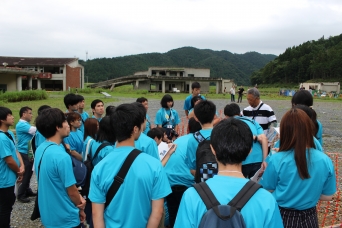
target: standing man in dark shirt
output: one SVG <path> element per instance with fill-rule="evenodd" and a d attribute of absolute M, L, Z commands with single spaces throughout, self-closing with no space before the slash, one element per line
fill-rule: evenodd
<path fill-rule="evenodd" d="M 238 102 L 237 103 L 239 103 L 239 102 L 242 103 L 242 98 L 244 90 L 243 86 L 241 85 L 239 89 L 238 90 L 238 96 L 239 94 L 238 98 Z"/>

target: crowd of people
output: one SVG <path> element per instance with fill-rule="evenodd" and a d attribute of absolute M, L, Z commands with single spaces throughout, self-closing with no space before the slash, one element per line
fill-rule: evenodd
<path fill-rule="evenodd" d="M 332 160 L 323 152 L 322 125 L 317 119 L 311 94 L 304 90 L 298 91 L 292 98 L 292 107 L 281 119 L 279 141 L 273 145 L 268 140 L 269 129 L 277 126 L 277 119 L 271 107 L 261 101 L 257 87 L 247 89 L 247 99 L 249 106 L 241 110 L 235 102 L 235 87 L 230 88 L 231 102 L 224 107 L 224 119 L 219 118 L 215 104 L 200 94 L 201 85 L 196 81 L 192 85 L 192 93 L 184 101 L 184 111 L 188 119 L 188 134 L 179 135 L 180 117 L 177 110 L 173 109 L 174 101 L 170 94 L 163 95 L 153 123 L 148 114 L 148 98 L 140 97 L 133 103 L 105 107 L 104 102 L 98 99 L 91 102 L 92 117 L 85 110 L 85 99 L 81 95 L 69 93 L 64 97 L 65 111 L 46 105 L 40 107 L 33 127 L 30 122 L 33 116 L 31 107 L 25 106 L 20 109 L 20 121 L 15 125 L 16 137 L 9 128 L 15 124 L 12 111 L 4 106 L 0 108 L 0 227 L 9 227 L 12 207 L 16 199 L 22 203 L 29 203 L 31 197 L 36 195 L 42 224 L 46 227 L 205 227 L 205 221 L 222 212 L 218 205 L 229 205 L 241 191 L 252 183 L 250 179 L 257 175 L 257 180 L 263 187 L 258 184 L 243 206 L 236 207 L 237 212 L 230 217 L 241 215 L 246 227 L 318 227 L 316 205 L 319 200 L 331 200 L 336 190 L 336 180 Z M 88 170 L 89 183 L 79 185 L 75 172 L 75 160 L 91 166 Z M 212 208 L 202 196 L 201 190 L 209 193 L 216 203 Z M 34 171 L 38 182 L 38 191 L 34 192 L 30 187 L 30 181 Z M 214 161 L 200 165 L 200 153 L 210 155 Z M 242 101 L 244 87 L 238 89 L 238 103 Z M 22 182 L 15 196 L 14 189 L 17 182 Z M 213 209 L 215 213 L 208 213 Z"/>

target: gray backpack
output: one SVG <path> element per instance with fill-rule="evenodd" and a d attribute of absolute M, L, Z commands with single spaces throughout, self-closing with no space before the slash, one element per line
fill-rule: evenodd
<path fill-rule="evenodd" d="M 218 228 L 221 227 L 245 228 L 246 226 L 244 220 L 240 211 L 258 189 L 262 187 L 262 186 L 252 181 L 248 181 L 245 185 L 231 201 L 226 205 L 220 205 L 216 198 L 206 183 L 207 182 L 202 182 L 194 185 L 194 187 L 200 196 L 207 208 L 207 212 L 203 216 L 200 223 L 199 228 L 203 228 L 214 227 Z"/>

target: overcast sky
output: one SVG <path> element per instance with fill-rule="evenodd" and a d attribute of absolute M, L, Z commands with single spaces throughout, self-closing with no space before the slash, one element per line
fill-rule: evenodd
<path fill-rule="evenodd" d="M 179 0 L 97 0 L 93 1 L 65 0 L 52 1 L 46 0 L 0 0 L 0 56 L 51 57 L 78 57 L 86 60 L 86 50 L 90 59 L 106 57 L 113 57 L 144 53 L 157 52 L 163 53 L 179 47 L 190 46 L 202 49 L 225 50 L 235 53 L 244 53 L 250 51 L 255 51 L 264 54 L 274 54 L 278 55 L 284 52 L 287 47 L 298 45 L 309 40 L 316 40 L 322 37 L 336 36 L 342 33 L 342 0 L 327 1 L 323 0 Z"/>

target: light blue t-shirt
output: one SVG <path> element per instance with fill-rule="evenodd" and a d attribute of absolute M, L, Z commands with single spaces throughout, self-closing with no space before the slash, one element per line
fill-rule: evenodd
<path fill-rule="evenodd" d="M 180 185 L 191 187 L 194 183 L 194 176 L 190 173 L 190 169 L 188 167 L 185 162 L 186 158 L 187 147 L 189 138 L 193 137 L 192 133 L 188 134 L 180 137 L 175 140 L 174 144 L 178 145 L 177 146 L 176 150 L 170 157 L 164 168 L 170 184 L 171 186 Z"/>
<path fill-rule="evenodd" d="M 320 150 L 318 151 L 324 152 L 324 150 L 322 146 L 319 142 L 315 137 L 313 137 L 314 145 L 315 145 L 315 149 Z M 280 139 L 274 144 L 274 148 L 280 148 Z"/>
<path fill-rule="evenodd" d="M 80 114 L 82 119 L 80 128 L 79 129 L 83 134 L 84 132 L 84 124 L 87 118 L 89 118 L 89 114 L 87 112 L 83 111 L 82 113 L 78 113 Z"/>
<path fill-rule="evenodd" d="M 262 227 L 270 227 L 282 228 L 283 224 L 277 203 L 270 193 L 264 189 L 259 189 L 245 205 L 242 209 L 241 212 L 247 228 Z M 179 208 L 174 228 L 197 228 L 199 225 L 203 216 L 207 211 L 206 207 L 196 190 L 192 187 L 184 192 Z M 207 180 L 206 182 L 221 205 L 227 205 L 237 194 L 248 181 L 248 179 L 216 175 L 214 177 Z"/>
<path fill-rule="evenodd" d="M 171 189 L 160 161 L 154 159 L 142 152 L 134 161 L 127 174 L 123 183 L 109 205 L 104 212 L 104 219 L 106 227 L 146 227 L 152 210 L 151 201 L 162 199 L 171 193 Z M 118 147 L 111 153 L 106 156 L 94 169 L 92 173 L 91 180 L 89 199 L 94 203 L 102 204 L 106 202 L 106 196 L 109 189 L 112 184 L 114 177 L 118 172 L 127 156 L 135 147 Z"/>
<path fill-rule="evenodd" d="M 114 143 L 113 145 L 109 145 L 101 149 L 98 154 L 94 159 L 92 163 L 93 163 L 94 166 L 98 164 L 101 160 L 114 150 Z M 93 140 L 94 141 L 90 142 L 90 148 L 88 152 L 90 155 L 92 159 L 96 152 L 96 151 L 102 143 L 106 143 L 104 142 L 100 142 Z M 85 153 L 86 143 L 88 141 L 90 137 L 91 136 L 88 136 L 84 143 L 84 151 Z"/>
<path fill-rule="evenodd" d="M 37 149 L 45 140 L 46 142 L 46 139 L 37 129 L 35 136 L 35 143 Z"/>
<path fill-rule="evenodd" d="M 155 121 L 156 126 L 157 125 L 161 125 L 161 126 L 166 128 L 168 124 L 169 125 L 172 125 L 173 128 L 181 122 L 179 116 L 178 117 L 178 112 L 174 109 L 169 109 L 161 108 L 161 110 L 160 108 L 156 114 Z"/>
<path fill-rule="evenodd" d="M 153 157 L 157 159 L 160 161 L 158 149 L 158 147 L 155 141 L 146 135 L 144 134 L 140 134 L 140 137 L 135 142 L 135 148 L 139 149 L 140 150 L 144 153 L 148 154 Z"/>
<path fill-rule="evenodd" d="M 19 120 L 19 121 L 16 126 L 16 135 L 18 140 L 17 143 L 17 149 L 20 153 L 27 154 L 28 152 L 28 143 L 32 138 L 34 135 L 30 134 L 29 131 L 31 127 L 31 126 L 27 121 Z"/>
<path fill-rule="evenodd" d="M 334 168 L 331 159 L 325 154 L 315 149 L 312 148 L 306 151 L 306 156 L 310 155 L 310 159 L 307 159 L 308 169 L 310 178 L 304 180 L 300 178 L 294 157 L 294 150 L 275 153 L 270 159 L 267 167 L 260 182 L 266 190 L 274 190 L 272 194 L 280 206 L 286 208 L 290 208 L 298 210 L 304 210 L 316 206 L 321 194 L 330 196 L 336 192 L 336 180 Z"/>
<path fill-rule="evenodd" d="M 258 142 L 254 142 L 253 140 L 252 149 L 252 150 L 247 157 L 245 161 L 242 162 L 242 165 L 250 164 L 255 163 L 262 162 L 263 160 L 263 156 L 262 145 Z M 264 134 L 263 128 L 255 121 L 254 121 L 250 118 L 242 116 L 235 116 L 235 118 L 236 118 L 243 121 L 244 122 L 248 125 L 251 131 L 254 136 L 258 136 L 262 134 Z"/>
<path fill-rule="evenodd" d="M 192 137 L 189 138 L 187 147 L 186 164 L 188 165 L 189 169 L 194 170 L 196 169 L 196 151 L 199 143 L 192 134 Z M 199 131 L 203 136 L 206 139 L 210 139 L 210 134 L 211 136 L 212 129 L 203 129 Z"/>
<path fill-rule="evenodd" d="M 317 120 L 318 126 L 318 131 L 316 135 L 316 137 L 322 147 L 323 145 L 323 128 L 321 122 Z"/>
<path fill-rule="evenodd" d="M 74 175 L 70 156 L 61 146 L 49 141 L 46 141 L 40 145 L 36 152 L 35 168 L 36 176 L 39 177 L 38 188 L 39 193 L 38 200 L 42 222 L 45 228 L 55 228 L 74 227 L 80 225 L 79 210 L 71 200 L 67 192 L 67 188 L 73 186 L 76 182 Z M 41 159 L 40 173 L 38 167 Z"/>
<path fill-rule="evenodd" d="M 98 120 L 99 123 L 102 119 L 102 117 L 98 118 L 97 118 L 93 115 L 92 114 L 92 118 L 94 118 Z"/>
<path fill-rule="evenodd" d="M 151 128 L 151 121 L 149 116 L 146 112 L 146 127 L 143 133 L 145 134 L 149 133 L 148 132 Z"/>
<path fill-rule="evenodd" d="M 0 130 L 0 183 L 0 188 L 5 188 L 14 186 L 17 178 L 17 173 L 12 170 L 7 164 L 5 160 L 6 157 L 12 156 L 12 157 L 18 166 L 20 166 L 20 164 L 16 151 L 16 147 L 14 143 L 4 132 Z M 9 130 L 8 131 L 8 132 L 12 137 L 15 142 L 15 137 L 13 133 Z"/>
<path fill-rule="evenodd" d="M 188 96 L 187 96 L 184 102 L 183 110 L 184 108 L 184 110 L 188 110 L 188 111 L 192 108 L 191 105 L 191 101 L 193 97 L 193 95 L 191 94 Z M 200 95 L 203 101 L 204 99 L 205 101 L 205 97 L 201 95 Z"/>
<path fill-rule="evenodd" d="M 83 146 L 83 133 L 79 130 L 75 130 L 77 131 L 70 131 L 70 133 L 68 137 L 64 138 L 64 142 L 67 144 L 69 144 L 71 150 L 75 150 L 76 151 L 80 154 L 82 154 Z"/>

